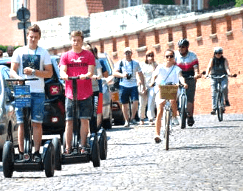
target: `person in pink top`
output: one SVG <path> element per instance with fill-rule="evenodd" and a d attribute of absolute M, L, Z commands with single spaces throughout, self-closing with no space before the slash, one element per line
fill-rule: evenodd
<path fill-rule="evenodd" d="M 92 105 L 92 94 L 93 94 L 91 78 L 93 76 L 95 64 L 95 60 L 94 57 L 90 51 L 84 50 L 82 49 L 83 43 L 83 33 L 80 31 L 73 31 L 71 34 L 71 38 L 72 50 L 65 53 L 61 56 L 60 64 L 60 75 L 66 82 L 65 91 L 66 101 L 65 99 L 66 121 L 66 127 L 65 131 L 66 135 L 66 149 L 65 153 L 70 155 L 71 151 L 71 145 L 73 129 L 73 120 L 72 103 L 73 97 L 72 80 L 68 80 L 68 77 L 80 76 L 77 82 L 77 92 L 78 106 L 77 110 L 79 111 L 78 115 L 81 120 L 81 129 L 80 131 L 81 143 L 80 147 L 82 155 L 87 153 L 86 146 L 86 142 L 89 131 L 89 121 L 91 118 L 93 106 Z"/>

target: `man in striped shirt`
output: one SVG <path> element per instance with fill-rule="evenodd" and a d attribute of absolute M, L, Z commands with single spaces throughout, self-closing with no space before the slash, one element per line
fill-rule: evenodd
<path fill-rule="evenodd" d="M 192 126 L 194 123 L 193 113 L 194 109 L 194 101 L 196 86 L 196 80 L 202 76 L 199 73 L 199 64 L 197 56 L 194 52 L 189 51 L 189 42 L 187 39 L 183 39 L 178 42 L 178 46 L 179 50 L 175 52 L 175 57 L 176 65 L 180 67 L 182 70 L 182 74 L 185 79 L 186 84 L 188 84 L 188 88 L 186 91 L 188 103 L 187 107 L 188 113 L 188 126 Z"/>

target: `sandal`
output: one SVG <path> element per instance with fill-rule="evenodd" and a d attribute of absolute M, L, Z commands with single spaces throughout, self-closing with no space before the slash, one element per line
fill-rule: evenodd
<path fill-rule="evenodd" d="M 65 149 L 65 150 L 64 154 L 68 155 L 66 154 L 71 154 L 71 149 Z"/>

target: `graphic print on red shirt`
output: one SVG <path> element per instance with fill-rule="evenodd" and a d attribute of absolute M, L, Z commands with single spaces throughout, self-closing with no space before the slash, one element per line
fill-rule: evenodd
<path fill-rule="evenodd" d="M 90 65 L 94 65 L 95 67 L 95 59 L 92 53 L 86 50 L 82 50 L 80 53 L 76 53 L 71 50 L 63 54 L 60 61 L 60 66 L 62 65 L 66 65 L 67 67 L 67 74 L 69 77 L 78 76 L 82 74 L 86 74 L 88 71 L 88 66 Z M 82 100 L 86 99 L 91 96 L 93 92 L 91 79 L 87 79 L 83 80 L 78 79 L 77 82 L 77 98 L 78 100 Z M 69 99 L 73 99 L 72 82 L 72 80 L 68 80 L 67 82 L 66 80 L 65 92 L 65 96 L 69 98 Z"/>

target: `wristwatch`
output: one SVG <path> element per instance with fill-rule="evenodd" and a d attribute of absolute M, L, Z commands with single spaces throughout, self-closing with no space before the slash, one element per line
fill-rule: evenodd
<path fill-rule="evenodd" d="M 34 68 L 32 71 L 32 76 L 35 76 L 36 72 L 36 70 Z"/>

